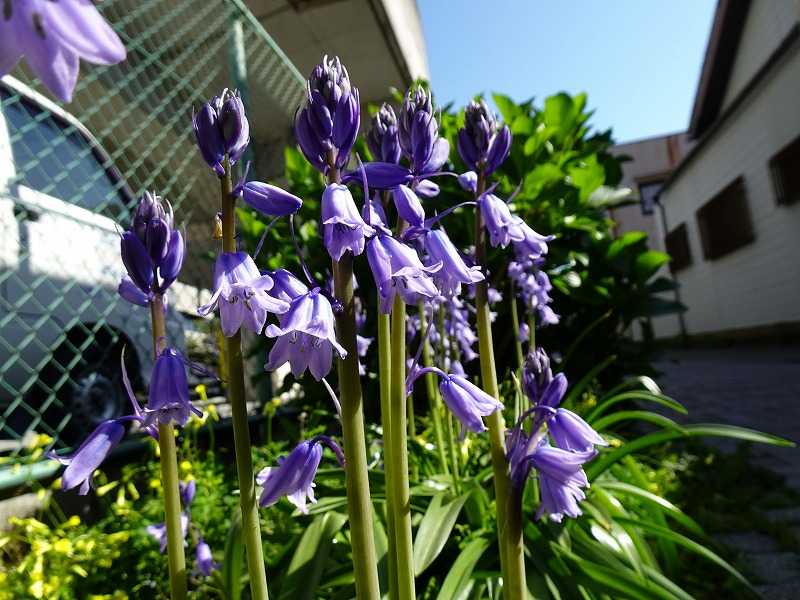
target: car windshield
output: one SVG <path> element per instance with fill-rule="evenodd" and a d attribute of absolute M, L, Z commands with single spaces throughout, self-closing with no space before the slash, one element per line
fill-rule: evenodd
<path fill-rule="evenodd" d="M 20 95 L 0 87 L 0 108 L 8 125 L 13 160 L 16 172 L 16 182 L 53 197 L 117 220 L 125 213 L 124 195 L 121 190 L 124 184 L 109 171 L 110 165 L 102 165 L 100 152 L 95 149 L 82 133 L 62 119 Z"/>

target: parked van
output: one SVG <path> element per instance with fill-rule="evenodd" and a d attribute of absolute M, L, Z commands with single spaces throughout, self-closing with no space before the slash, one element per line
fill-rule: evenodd
<path fill-rule="evenodd" d="M 29 429 L 59 436 L 67 443 L 75 442 L 102 421 L 131 411 L 121 383 L 120 356 L 124 347 L 128 373 L 140 388 L 146 385 L 152 362 L 149 310 L 127 303 L 117 295 L 117 287 L 124 270 L 120 257 L 119 231 L 127 222 L 136 199 L 110 157 L 92 134 L 72 115 L 16 79 L 6 75 L 0 82 L 0 437 L 17 440 Z M 167 319 L 170 342 L 182 347 L 185 321 L 174 313 Z"/>

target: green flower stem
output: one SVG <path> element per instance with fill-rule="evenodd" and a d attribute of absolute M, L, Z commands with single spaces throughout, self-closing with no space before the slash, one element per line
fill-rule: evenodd
<path fill-rule="evenodd" d="M 441 419 L 442 413 L 441 408 L 442 404 L 436 383 L 436 375 L 433 373 L 426 373 L 425 378 L 426 390 L 429 403 L 429 408 L 433 422 L 434 432 L 439 459 L 442 470 L 445 474 L 449 474 Z M 425 367 L 429 367 L 433 366 L 432 355 L 429 340 L 425 338 L 423 347 L 422 356 L 423 363 Z M 420 331 L 423 336 L 427 330 L 427 319 L 424 304 L 419 303 Z"/>
<path fill-rule="evenodd" d="M 251 593 L 253 600 L 268 600 L 268 594 L 259 519 L 257 497 L 252 464 L 251 445 L 246 403 L 241 335 L 238 331 L 234 336 L 225 339 L 225 355 L 228 380 L 228 397 L 231 405 L 236 463 L 239 482 L 242 519 L 242 534 L 245 544 Z M 225 175 L 221 177 L 222 239 L 222 248 L 224 252 L 236 252 L 235 229 L 235 198 L 232 194 L 232 187 L 230 166 L 226 158 L 225 164 Z"/>
<path fill-rule="evenodd" d="M 408 471 L 407 429 L 406 418 L 406 391 L 405 387 L 406 373 L 406 307 L 399 294 L 396 293 L 392 309 L 391 340 L 391 390 L 390 415 L 392 435 L 391 469 L 392 489 L 392 509 L 394 514 L 395 539 L 397 560 L 398 598 L 402 600 L 412 600 L 416 599 L 414 576 L 410 497 Z"/>
<path fill-rule="evenodd" d="M 487 417 L 486 421 L 489 432 L 494 479 L 498 534 L 502 569 L 504 578 L 504 596 L 511 600 L 523 600 L 526 596 L 524 553 L 521 531 L 511 531 L 507 513 L 510 485 L 507 460 L 505 455 L 504 442 L 505 425 L 502 411 L 498 410 Z M 488 300 L 488 285 L 485 280 L 476 284 L 476 314 L 479 342 L 479 353 L 482 385 L 485 391 L 499 400 L 499 389 L 494 358 L 490 312 Z M 486 263 L 486 250 L 484 230 L 480 210 L 476 210 L 475 227 L 475 243 L 476 263 L 484 268 Z M 482 170 L 478 176 L 476 198 L 486 190 L 486 181 Z"/>
<path fill-rule="evenodd" d="M 511 280 L 509 293 L 511 310 L 512 324 L 514 335 L 515 346 L 518 364 L 516 374 L 518 381 L 521 381 L 521 375 L 524 359 L 524 355 L 519 335 L 520 325 L 518 313 L 517 301 L 515 293 L 515 286 L 513 280 Z M 515 404 L 514 423 L 518 420 L 520 415 L 529 407 L 525 397 L 516 392 L 515 397 Z"/>
<path fill-rule="evenodd" d="M 460 493 L 460 464 L 458 456 L 458 446 L 454 430 L 452 413 L 448 411 L 446 416 L 446 420 L 448 439 L 448 446 L 452 465 L 454 486 L 456 493 Z M 443 363 L 450 357 L 450 341 L 448 337 L 445 325 L 445 315 L 443 306 L 440 305 L 437 313 L 438 328 L 440 332 L 440 356 Z"/>
<path fill-rule="evenodd" d="M 363 407 L 358 361 L 353 283 L 353 255 L 348 251 L 340 260 L 332 262 L 335 297 L 341 302 L 343 309 L 336 317 L 337 338 L 347 352 L 347 357 L 339 360 L 337 366 L 340 395 L 342 431 L 346 464 L 346 489 L 355 582 L 356 596 L 361 600 L 378 600 L 380 595 L 372 516 L 372 508 L 369 485 Z M 335 157 L 331 154 L 329 161 L 328 182 L 336 183 L 340 182 L 339 173 L 334 164 Z"/>
<path fill-rule="evenodd" d="M 389 555 L 388 564 L 388 576 L 389 596 L 390 600 L 397 600 L 397 585 L 394 520 L 394 512 L 392 506 L 393 495 L 391 491 L 392 479 L 391 468 L 392 464 L 391 411 L 391 331 L 390 316 L 379 311 L 378 316 L 379 375 L 380 391 L 381 415 L 383 434 L 384 470 L 388 550 Z"/>
<path fill-rule="evenodd" d="M 171 424 L 159 425 L 159 442 L 162 488 L 164 493 L 165 519 L 167 531 L 167 552 L 169 571 L 171 596 L 172 600 L 184 600 L 187 595 L 187 576 L 184 549 L 184 543 L 181 525 L 181 507 L 174 426 Z M 158 351 L 159 342 L 166 336 L 163 300 L 161 294 L 156 294 L 150 303 L 154 356 Z"/>

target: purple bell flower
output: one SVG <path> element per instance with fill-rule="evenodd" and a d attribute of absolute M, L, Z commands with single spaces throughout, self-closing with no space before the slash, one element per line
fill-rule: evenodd
<path fill-rule="evenodd" d="M 531 465 L 538 471 L 540 488 L 541 502 L 535 518 L 540 519 L 546 512 L 552 521 L 561 522 L 565 515 L 574 518 L 583 514 L 577 503 L 586 498 L 582 488 L 589 488 L 589 483 L 583 470 L 582 466 L 596 455 L 595 451 L 571 452 L 549 446 L 543 441 L 536 449 L 530 458 Z"/>
<path fill-rule="evenodd" d="M 131 278 L 127 276 L 123 276 L 118 287 L 118 291 L 119 295 L 130 303 L 145 307 L 149 306 L 153 295 L 152 293 L 145 293 L 133 282 Z"/>
<path fill-rule="evenodd" d="M 537 347 L 535 352 L 528 354 L 522 368 L 522 381 L 523 389 L 533 405 L 541 404 L 544 398 L 545 392 L 548 388 L 553 380 L 553 376 L 550 364 L 550 360 L 543 348 Z M 547 406 L 553 406 L 551 403 Z"/>
<path fill-rule="evenodd" d="M 219 563 L 214 561 L 210 547 L 201 536 L 196 547 L 196 559 L 198 572 L 208 578 L 214 570 L 218 570 L 220 567 Z"/>
<path fill-rule="evenodd" d="M 289 303 L 297 297 L 308 293 L 309 289 L 302 281 L 286 269 L 278 269 L 269 273 L 273 281 L 273 286 L 269 292 L 271 296 Z"/>
<path fill-rule="evenodd" d="M 330 59 L 325 55 L 320 63 L 314 68 L 307 82 L 306 105 L 297 112 L 295 119 L 295 134 L 301 150 L 309 162 L 320 171 L 324 172 L 328 164 L 328 153 L 334 153 L 334 165 L 340 169 L 346 165 L 358 132 L 360 121 L 360 101 L 358 89 L 352 87 L 346 68 L 337 57 Z"/>
<path fill-rule="evenodd" d="M 243 198 L 244 202 L 257 211 L 267 216 L 274 217 L 288 216 L 297 212 L 302 205 L 302 200 L 296 196 L 276 186 L 258 181 L 241 182 L 234 188 L 233 193 Z"/>
<path fill-rule="evenodd" d="M 289 361 L 294 377 L 300 377 L 308 368 L 315 379 L 320 380 L 331 370 L 333 353 L 335 349 L 340 358 L 344 358 L 347 354 L 346 350 L 337 342 L 334 329 L 334 315 L 330 300 L 317 287 L 310 291 L 294 298 L 287 313 L 281 317 L 281 326 L 270 324 L 265 331 L 266 337 L 277 337 L 264 369 L 272 371 Z"/>
<path fill-rule="evenodd" d="M 162 554 L 166 552 L 168 540 L 167 537 L 167 530 L 165 522 L 155 525 L 150 525 L 146 527 L 146 532 L 157 541 L 159 542 L 160 550 Z M 184 512 L 180 516 L 182 535 L 184 541 L 188 532 L 189 519 L 188 515 Z"/>
<path fill-rule="evenodd" d="M 196 482 L 193 478 L 185 483 L 183 482 L 179 482 L 179 490 L 182 504 L 184 508 L 186 508 L 191 505 L 192 502 L 196 493 Z"/>
<path fill-rule="evenodd" d="M 412 181 L 413 175 L 408 168 L 398 164 L 382 162 L 369 162 L 362 165 L 357 169 L 342 174 L 342 183 L 360 182 L 365 175 L 370 189 L 379 190 L 389 190 L 394 188 L 399 185 L 408 184 Z"/>
<path fill-rule="evenodd" d="M 486 192 L 479 197 L 477 202 L 486 227 L 490 237 L 490 242 L 493 247 L 501 246 L 505 248 L 511 242 L 522 242 L 525 238 L 525 232 L 522 226 L 524 223 L 522 219 L 512 214 L 506 202 L 490 192 Z"/>
<path fill-rule="evenodd" d="M 417 196 L 428 199 L 438 196 L 440 190 L 439 185 L 432 181 L 424 178 L 423 180 L 419 181 L 415 189 Z"/>
<path fill-rule="evenodd" d="M 523 221 L 520 225 L 524 238 L 520 241 L 515 241 L 514 246 L 515 252 L 520 260 L 537 260 L 548 253 L 548 247 L 547 243 L 555 239 L 555 235 L 544 235 L 540 234 L 535 231 Z"/>
<path fill-rule="evenodd" d="M 308 512 L 306 502 L 316 503 L 313 490 L 315 486 L 313 481 L 322 458 L 323 444 L 332 449 L 340 463 L 344 468 L 344 459 L 342 451 L 334 441 L 326 436 L 319 436 L 300 443 L 287 456 L 279 458 L 277 467 L 268 467 L 262 470 L 256 477 L 256 483 L 262 487 L 262 491 L 259 502 L 261 507 L 271 506 L 284 496 L 304 514 Z"/>
<path fill-rule="evenodd" d="M 468 171 L 457 176 L 460 187 L 464 190 L 472 193 L 476 193 L 477 187 L 477 174 L 473 171 Z"/>
<path fill-rule="evenodd" d="M 205 162 L 221 177 L 224 173 L 222 162 L 227 154 L 230 164 L 235 164 L 242 156 L 250 141 L 250 130 L 244 107 L 238 92 L 225 89 L 221 95 L 213 98 L 192 115 L 192 123 L 198 147 Z"/>
<path fill-rule="evenodd" d="M 533 260 L 527 259 L 523 262 L 511 261 L 508 266 L 508 274 L 514 282 L 519 295 L 528 309 L 537 312 L 539 326 L 545 326 L 559 323 L 559 316 L 548 306 L 552 299 L 548 293 L 553 289 L 546 272 L 539 269 L 541 259 Z"/>
<path fill-rule="evenodd" d="M 79 495 L 86 495 L 92 485 L 92 477 L 94 472 L 123 438 L 126 430 L 123 419 L 116 419 L 103 422 L 88 436 L 75 452 L 66 456 L 60 456 L 50 452 L 49 457 L 67 466 L 62 475 L 61 490 L 66 491 L 79 486 Z"/>
<path fill-rule="evenodd" d="M 341 184 L 332 183 L 327 185 L 323 194 L 321 208 L 321 218 L 323 226 L 323 238 L 326 249 L 333 260 L 339 261 L 346 251 L 350 250 L 355 256 L 360 255 L 364 250 L 366 237 L 374 234 L 373 228 L 366 224 L 358 210 L 351 194 L 347 187 Z"/>
<path fill-rule="evenodd" d="M 467 266 L 460 254 L 444 231 L 440 229 L 428 231 L 424 238 L 424 246 L 431 263 L 441 263 L 442 267 L 434 276 L 434 280 L 444 296 L 450 296 L 460 294 L 461 284 L 472 284 L 485 280 L 480 266 Z"/>
<path fill-rule="evenodd" d="M 162 350 L 155 362 L 152 373 L 149 388 L 149 398 L 143 414 L 143 426 L 148 427 L 155 424 L 165 425 L 173 422 L 180 426 L 184 426 L 188 420 L 191 411 L 201 417 L 203 413 L 190 402 L 185 359 L 174 349 L 167 347 Z"/>
<path fill-rule="evenodd" d="M 392 195 L 397 212 L 400 218 L 401 218 L 413 227 L 418 227 L 422 226 L 425 220 L 425 213 L 419 198 L 412 189 L 405 185 L 400 185 L 392 190 Z"/>
<path fill-rule="evenodd" d="M 395 296 L 398 292 L 405 303 L 415 305 L 423 298 L 433 298 L 439 295 L 430 275 L 442 269 L 442 264 L 438 263 L 428 266 L 423 265 L 414 249 L 400 242 L 391 236 L 380 232 L 370 242 L 367 248 L 367 258 L 381 298 L 380 309 L 384 314 L 390 313 Z"/>
<path fill-rule="evenodd" d="M 415 380 L 424 374 L 430 372 L 440 377 L 439 388 L 444 402 L 451 412 L 458 418 L 462 425 L 462 434 L 466 429 L 477 434 L 487 430 L 481 417 L 487 416 L 503 408 L 503 404 L 469 381 L 465 376 L 452 373 L 448 374 L 435 367 L 427 367 L 415 371 L 408 381 L 407 386 L 409 394 Z"/>
<path fill-rule="evenodd" d="M 498 129 L 497 119 L 483 99 L 470 103 L 465 110 L 465 127 L 459 130 L 457 138 L 457 148 L 462 159 L 469 168 L 475 171 L 483 169 L 485 175 L 489 175 L 501 165 L 508 155 L 511 143 L 511 134 L 507 126 Z"/>
<path fill-rule="evenodd" d="M 176 279 L 182 267 L 185 255 L 185 244 L 182 234 L 173 227 L 173 215 L 168 203 L 166 210 L 160 197 L 146 191 L 134 212 L 130 229 L 121 235 L 121 257 L 128 272 L 129 280 L 149 299 L 154 292 L 163 294 Z M 142 296 L 135 294 L 124 278 L 118 291 L 124 298 L 136 304 L 141 304 Z"/>
<path fill-rule="evenodd" d="M 47 0 L 28 0 L 22 1 L 4 0 L 0 17 L 0 77 L 9 73 L 23 56 L 34 73 L 52 93 L 65 102 L 71 101 L 79 70 L 79 60 L 83 59 L 94 64 L 108 65 L 120 62 L 126 58 L 126 51 L 120 39 L 104 19 L 94 4 L 88 0 L 62 0 L 58 2 Z"/>
<path fill-rule="evenodd" d="M 438 126 L 434 113 L 431 94 L 422 86 L 418 86 L 409 91 L 405 99 L 399 115 L 399 140 L 402 151 L 408 160 L 414 173 L 422 173 L 433 153 L 434 146 L 438 135 Z"/>
<path fill-rule="evenodd" d="M 249 255 L 244 252 L 226 252 L 220 254 L 217 259 L 214 272 L 214 291 L 209 303 L 198 308 L 198 314 L 205 316 L 219 306 L 221 323 L 223 334 L 227 337 L 233 336 L 243 324 L 258 336 L 266 323 L 268 313 L 283 314 L 289 309 L 289 304 L 266 293 L 273 288 L 273 279 L 268 275 L 262 275 Z"/>
<path fill-rule="evenodd" d="M 376 114 L 372 117 L 370 130 L 366 137 L 366 141 L 371 153 L 376 161 L 395 164 L 399 162 L 401 151 L 398 136 L 398 122 L 393 108 L 388 103 L 383 103 Z"/>

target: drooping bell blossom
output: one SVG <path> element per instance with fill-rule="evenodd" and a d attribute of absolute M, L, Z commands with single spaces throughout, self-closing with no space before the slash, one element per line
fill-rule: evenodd
<path fill-rule="evenodd" d="M 93 483 L 92 478 L 95 471 L 124 437 L 126 429 L 124 423 L 125 419 L 115 419 L 103 422 L 88 436 L 75 452 L 69 455 L 61 456 L 51 452 L 48 456 L 66 466 L 61 478 L 61 490 L 66 491 L 80 486 L 78 494 L 86 495 Z"/>
<path fill-rule="evenodd" d="M 192 115 L 192 123 L 198 147 L 205 162 L 221 177 L 224 173 L 223 161 L 227 154 L 230 164 L 235 164 L 242 156 L 250 141 L 250 130 L 244 107 L 238 92 L 225 89 L 221 95 L 213 98 Z"/>
<path fill-rule="evenodd" d="M 208 578 L 214 570 L 218 570 L 220 567 L 219 563 L 214 561 L 210 547 L 201 536 L 196 547 L 196 559 L 198 572 Z"/>
<path fill-rule="evenodd" d="M 559 323 L 559 317 L 549 305 L 553 301 L 549 293 L 553 289 L 547 274 L 538 267 L 543 263 L 540 259 L 535 261 L 527 259 L 523 262 L 511 261 L 508 266 L 509 277 L 513 280 L 518 294 L 529 311 L 535 311 L 538 316 L 537 322 L 541 326 L 553 325 Z"/>
<path fill-rule="evenodd" d="M 462 284 L 472 284 L 485 280 L 480 266 L 467 266 L 462 257 L 445 232 L 440 229 L 428 230 L 423 239 L 423 244 L 430 263 L 442 263 L 441 269 L 434 274 L 434 280 L 441 293 L 445 296 L 450 296 L 460 294 Z"/>
<path fill-rule="evenodd" d="M 155 362 L 151 376 L 148 397 L 148 402 L 144 410 L 143 426 L 147 427 L 156 424 L 163 425 L 174 423 L 180 426 L 184 426 L 192 412 L 202 417 L 202 412 L 190 402 L 185 360 L 179 352 L 172 348 L 166 347 L 160 353 Z"/>
<path fill-rule="evenodd" d="M 259 472 L 256 478 L 256 483 L 262 487 L 262 491 L 259 501 L 261 507 L 271 506 L 284 496 L 304 514 L 308 513 L 307 502 L 316 503 L 313 490 L 315 486 L 313 481 L 321 460 L 324 445 L 333 450 L 341 466 L 345 466 L 343 453 L 337 444 L 330 438 L 326 436 L 318 436 L 312 439 L 304 441 L 297 445 L 287 456 L 279 458 L 277 467 L 268 467 Z"/>
<path fill-rule="evenodd" d="M 334 328 L 334 312 L 330 301 L 318 287 L 294 298 L 287 313 L 281 317 L 281 326 L 270 324 L 265 331 L 266 337 L 278 337 L 270 353 L 264 369 L 271 371 L 288 362 L 295 377 L 299 377 L 308 369 L 316 380 L 322 379 L 331 369 L 334 349 L 341 359 L 347 355 L 346 351 L 336 340 Z"/>
<path fill-rule="evenodd" d="M 274 297 L 289 303 L 295 298 L 309 292 L 308 288 L 304 283 L 288 270 L 284 269 L 278 269 L 269 273 L 273 281 L 273 286 L 268 293 Z"/>
<path fill-rule="evenodd" d="M 398 292 L 406 304 L 415 305 L 424 298 L 432 299 L 439 294 L 431 276 L 442 268 L 442 262 L 424 266 L 415 250 L 387 234 L 380 232 L 370 240 L 367 249 L 367 258 L 381 299 L 380 310 L 385 314 L 390 313 L 395 296 Z"/>
<path fill-rule="evenodd" d="M 477 174 L 473 171 L 468 171 L 459 175 L 458 175 L 457 179 L 460 186 L 464 191 L 470 192 L 474 194 L 477 189 Z"/>
<path fill-rule="evenodd" d="M 341 184 L 332 183 L 327 185 L 323 194 L 321 206 L 321 219 L 323 226 L 323 239 L 325 247 L 333 260 L 339 261 L 346 251 L 350 250 L 355 256 L 359 255 L 364 251 L 366 237 L 374 234 L 374 230 L 371 226 L 367 225 L 356 207 L 354 199 L 346 186 Z"/>
<path fill-rule="evenodd" d="M 370 188 L 376 190 L 390 190 L 399 185 L 410 183 L 414 179 L 414 175 L 405 167 L 401 165 L 393 163 L 377 162 L 368 162 L 361 165 L 356 169 L 343 173 L 341 177 L 342 183 L 361 182 L 365 176 Z"/>
<path fill-rule="evenodd" d="M 370 130 L 366 136 L 366 141 L 371 153 L 376 161 L 395 164 L 399 162 L 401 151 L 398 136 L 398 123 L 396 115 L 391 105 L 384 102 L 372 118 Z"/>
<path fill-rule="evenodd" d="M 504 248 L 512 242 L 522 242 L 525 238 L 525 232 L 522 226 L 524 222 L 521 218 L 512 214 L 509 207 L 505 201 L 490 192 L 486 192 L 479 197 L 477 201 L 484 223 L 489 234 L 490 243 L 494 247 L 500 246 Z"/>
<path fill-rule="evenodd" d="M 403 154 L 408 160 L 413 174 L 419 176 L 438 171 L 447 160 L 449 153 L 449 144 L 447 140 L 438 136 L 439 131 L 433 106 L 431 94 L 420 85 L 408 92 L 398 117 L 398 129 L 400 146 Z"/>
<path fill-rule="evenodd" d="M 123 278 L 118 290 L 121 296 L 130 302 L 141 305 L 146 300 L 148 304 L 154 293 L 164 294 L 177 277 L 182 267 L 185 255 L 185 244 L 181 232 L 174 228 L 174 220 L 171 207 L 155 194 L 145 192 L 134 212 L 130 229 L 122 233 L 120 243 L 122 259 L 128 273 L 128 278 Z M 135 294 L 129 283 L 134 284 L 142 294 Z"/>
<path fill-rule="evenodd" d="M 520 226 L 524 238 L 520 241 L 514 241 L 514 249 L 519 260 L 537 260 L 548 253 L 548 242 L 552 241 L 556 237 L 553 235 L 543 235 L 538 233 L 529 226 L 523 220 Z"/>
<path fill-rule="evenodd" d="M 436 183 L 428 179 L 423 179 L 418 182 L 415 191 L 417 196 L 428 199 L 438 196 L 440 189 Z"/>
<path fill-rule="evenodd" d="M 457 138 L 457 148 L 462 159 L 469 168 L 475 171 L 483 169 L 484 175 L 489 175 L 499 167 L 509 154 L 511 143 L 511 133 L 507 126 L 499 127 L 495 116 L 484 100 L 472 101 L 465 109 L 465 126 L 459 130 Z"/>
<path fill-rule="evenodd" d="M 536 514 L 538 520 L 546 513 L 552 521 L 561 522 L 564 516 L 576 518 L 583 513 L 577 503 L 585 499 L 584 488 L 589 488 L 589 483 L 582 467 L 597 454 L 593 450 L 581 452 L 568 451 L 550 446 L 541 434 L 534 434 L 531 438 L 522 429 L 514 429 L 509 436 L 510 447 L 506 450 L 510 465 L 510 478 L 513 486 L 521 491 L 532 469 L 536 473 L 539 483 L 541 502 Z"/>
<path fill-rule="evenodd" d="M 409 394 L 415 380 L 426 373 L 434 373 L 440 378 L 439 389 L 443 400 L 450 411 L 458 418 L 462 425 L 462 435 L 465 430 L 480 433 L 487 430 L 481 417 L 487 416 L 503 408 L 503 404 L 469 381 L 465 376 L 453 373 L 446 373 L 437 367 L 426 367 L 414 371 L 413 376 L 408 379 L 407 388 Z"/>
<path fill-rule="evenodd" d="M 119 295 L 130 303 L 145 307 L 149 306 L 153 296 L 152 292 L 148 293 L 143 292 L 132 280 L 128 275 L 123 276 L 118 287 L 118 291 Z"/>
<path fill-rule="evenodd" d="M 9 73 L 23 56 L 36 76 L 40 78 L 46 87 L 62 101 L 70 103 L 78 75 L 80 58 L 94 64 L 109 65 L 118 63 L 126 58 L 126 51 L 121 41 L 90 0 L 63 0 L 56 2 L 48 0 L 28 0 L 22 1 L 4 0 L 0 17 L 0 77 Z"/>
<path fill-rule="evenodd" d="M 166 552 L 168 541 L 166 523 L 161 523 L 156 525 L 150 525 L 146 527 L 146 532 L 157 541 L 159 542 L 160 550 L 162 554 Z M 183 511 L 180 516 L 182 536 L 185 541 L 185 539 L 188 531 L 189 519 L 188 515 Z"/>
<path fill-rule="evenodd" d="M 276 217 L 287 216 L 296 213 L 302 205 L 302 199 L 276 186 L 262 182 L 256 181 L 246 182 L 242 181 L 233 189 L 233 194 L 243 199 L 245 203 L 265 216 Z"/>
<path fill-rule="evenodd" d="M 243 325 L 256 334 L 260 334 L 266 322 L 268 313 L 283 314 L 290 308 L 286 301 L 270 296 L 267 292 L 273 288 L 273 279 L 268 275 L 262 275 L 249 255 L 244 252 L 225 252 L 218 255 L 214 271 L 214 291 L 209 303 L 198 308 L 198 314 L 206 316 L 219 305 L 222 331 L 226 337 L 232 337 Z"/>
<path fill-rule="evenodd" d="M 306 105 L 295 115 L 295 135 L 301 150 L 309 162 L 320 171 L 325 172 L 328 167 L 329 153 L 333 153 L 334 165 L 340 169 L 346 165 L 358 132 L 360 121 L 360 102 L 358 90 L 352 86 L 346 69 L 338 57 L 330 58 L 324 56 L 321 63 L 314 68 L 307 82 Z"/>
<path fill-rule="evenodd" d="M 196 493 L 196 481 L 192 479 L 186 482 L 179 482 L 179 489 L 182 505 L 185 509 L 190 506 Z"/>
<path fill-rule="evenodd" d="M 405 185 L 400 185 L 392 190 L 392 196 L 398 215 L 407 223 L 413 227 L 418 227 L 422 226 L 425 220 L 425 212 L 418 196 L 411 188 Z"/>
<path fill-rule="evenodd" d="M 547 422 L 547 432 L 559 449 L 570 451 L 594 451 L 594 446 L 604 446 L 608 443 L 584 420 L 572 411 L 559 407 L 568 387 L 567 380 L 563 372 L 553 376 L 550 367 L 549 359 L 543 349 L 539 348 L 534 354 L 529 354 L 523 366 L 523 388 L 533 407 L 533 429 L 537 430 L 542 423 Z"/>

